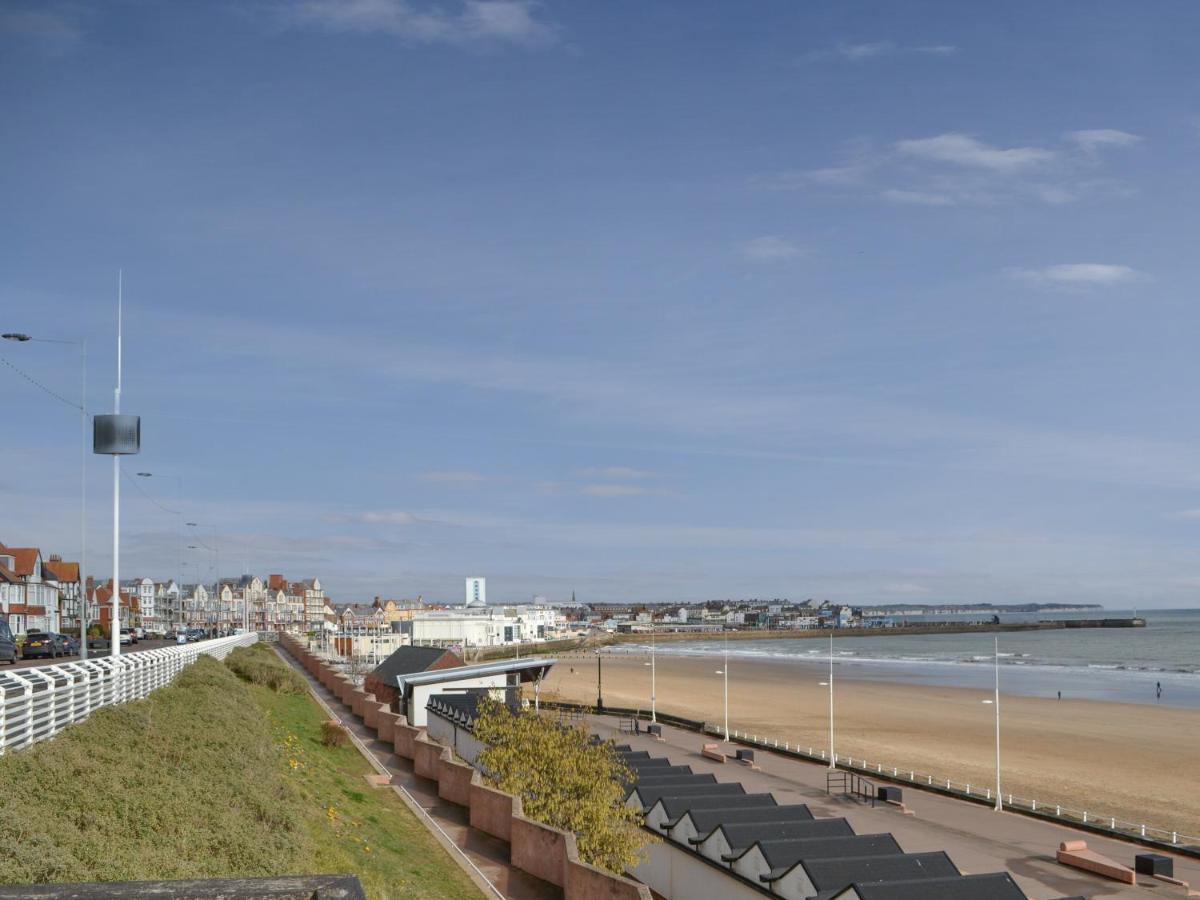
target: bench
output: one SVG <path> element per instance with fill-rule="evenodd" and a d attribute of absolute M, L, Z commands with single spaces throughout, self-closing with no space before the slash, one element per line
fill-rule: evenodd
<path fill-rule="evenodd" d="M 1131 869 L 1109 858 L 1088 849 L 1086 841 L 1062 841 L 1056 855 L 1057 861 L 1062 864 L 1131 885 L 1137 885 L 1136 873 Z"/>
<path fill-rule="evenodd" d="M 723 763 L 726 761 L 726 755 L 718 749 L 720 745 L 716 743 L 705 743 L 702 748 L 701 753 L 702 757 L 715 761 Z"/>

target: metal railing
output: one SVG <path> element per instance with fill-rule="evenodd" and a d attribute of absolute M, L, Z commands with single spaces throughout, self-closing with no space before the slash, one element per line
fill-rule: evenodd
<path fill-rule="evenodd" d="M 1200 849 L 1200 837 L 1129 821 L 1114 816 L 1018 796 L 1006 792 L 1000 797 L 1004 808 L 1068 824 L 1080 825 L 1095 831 L 1169 847 L 1179 851 L 1194 854 Z M 955 780 L 859 758 L 836 754 L 835 764 L 851 772 L 874 775 L 892 781 L 915 786 L 940 793 L 980 802 L 995 802 L 992 788 Z M 731 739 L 742 743 L 812 760 L 828 761 L 827 750 L 731 729 Z"/>
<path fill-rule="evenodd" d="M 66 728 L 87 718 L 91 712 L 104 706 L 141 699 L 154 690 L 172 682 L 179 672 L 203 654 L 222 659 L 235 647 L 253 645 L 259 638 L 254 633 L 234 636 L 86 661 L 66 662 L 0 672 L 0 755 L 11 749 L 20 749 L 53 736 Z"/>

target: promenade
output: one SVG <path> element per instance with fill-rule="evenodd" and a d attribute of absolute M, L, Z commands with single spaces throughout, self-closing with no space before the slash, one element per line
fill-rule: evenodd
<path fill-rule="evenodd" d="M 1090 848 L 1132 867 L 1134 855 L 1146 848 L 1012 813 L 997 813 L 989 808 L 907 788 L 903 799 L 915 815 L 906 817 L 893 807 L 868 805 L 826 793 L 826 767 L 759 751 L 756 755 L 757 771 L 737 762 L 718 763 L 699 756 L 702 743 L 713 738 L 663 725 L 663 741 L 619 732 L 617 717 L 592 715 L 587 720 L 594 733 L 671 760 L 672 764 L 689 764 L 696 773 L 712 772 L 719 781 L 740 781 L 748 792 L 772 792 L 780 803 L 805 803 L 817 817 L 845 817 L 858 833 L 891 832 L 906 852 L 946 851 L 965 874 L 1007 870 L 1032 900 L 1049 900 L 1066 896 L 1117 898 L 1144 898 L 1182 896 L 1182 892 L 1161 883 L 1128 886 L 1062 866 L 1054 860 L 1054 852 L 1063 840 L 1085 840 Z M 1200 861 L 1175 855 L 1175 876 L 1200 886 Z"/>

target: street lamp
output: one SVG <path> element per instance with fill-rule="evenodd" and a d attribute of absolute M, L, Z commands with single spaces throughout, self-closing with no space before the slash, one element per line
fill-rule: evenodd
<path fill-rule="evenodd" d="M 81 389 L 79 406 L 81 431 L 80 482 L 81 497 L 80 516 L 80 537 L 81 541 L 79 573 L 79 592 L 80 658 L 85 661 L 88 655 L 87 638 L 87 607 L 88 603 L 86 575 L 86 465 L 87 451 L 86 377 L 87 363 L 87 340 L 71 341 L 34 338 L 28 334 L 11 332 L 0 335 L 3 339 L 19 343 L 35 342 L 44 343 L 73 344 L 80 347 L 81 355 Z"/>
<path fill-rule="evenodd" d="M 834 657 L 833 646 L 833 634 L 830 633 L 829 672 L 828 681 L 819 682 L 820 686 L 827 686 L 829 690 L 829 769 L 836 769 L 836 756 L 834 750 L 834 733 L 833 664 Z"/>
<path fill-rule="evenodd" d="M 656 676 L 655 653 L 655 629 L 653 623 L 651 625 L 651 641 L 650 662 L 643 665 L 650 667 L 651 673 L 651 719 L 652 723 L 656 723 Z"/>
<path fill-rule="evenodd" d="M 595 652 L 597 660 L 597 712 L 603 712 L 602 683 L 602 659 L 601 648 L 597 648 Z"/>
<path fill-rule="evenodd" d="M 723 676 L 724 692 L 724 740 L 727 744 L 730 736 L 729 721 L 728 678 L 729 667 L 728 654 L 728 636 L 726 631 L 724 635 L 723 668 L 714 673 Z"/>
<path fill-rule="evenodd" d="M 982 700 L 983 704 L 994 706 L 995 714 L 995 761 L 996 791 L 994 811 L 1003 811 L 1001 788 L 1000 723 L 999 665 L 998 644 L 998 637 L 994 637 L 994 698 Z"/>

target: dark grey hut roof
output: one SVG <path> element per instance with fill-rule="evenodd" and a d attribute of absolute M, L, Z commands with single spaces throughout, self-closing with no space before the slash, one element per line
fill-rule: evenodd
<path fill-rule="evenodd" d="M 814 819 L 807 806 L 798 804 L 789 804 L 776 806 L 762 806 L 739 808 L 696 808 L 686 812 L 698 836 L 694 841 L 699 842 L 705 839 L 720 825 L 738 825 L 748 823 L 764 823 L 808 821 Z"/>
<path fill-rule="evenodd" d="M 719 830 L 723 832 L 726 841 L 731 848 L 746 848 L 758 841 L 770 841 L 824 837 L 852 836 L 856 833 L 845 818 L 824 818 L 793 821 L 763 822 L 759 821 L 742 824 L 721 825 L 711 831 L 710 835 Z"/>
<path fill-rule="evenodd" d="M 939 879 L 891 881 L 852 884 L 845 890 L 835 895 L 838 899 L 857 896 L 862 900 L 1028 900 L 1025 894 L 1007 872 L 989 874 L 969 875 Z"/>
<path fill-rule="evenodd" d="M 941 851 L 915 854 L 890 854 L 870 857 L 806 859 L 800 863 L 818 893 L 834 894 L 851 884 L 884 881 L 926 880 L 936 878 L 958 877 L 961 873 L 945 853 Z"/>
<path fill-rule="evenodd" d="M 660 797 L 657 803 L 663 809 L 668 825 L 674 825 L 686 812 L 704 809 L 718 809 L 731 810 L 754 807 L 759 808 L 773 808 L 778 805 L 771 793 L 755 793 L 751 794 L 716 796 L 712 795 L 702 796 L 670 796 Z"/>

